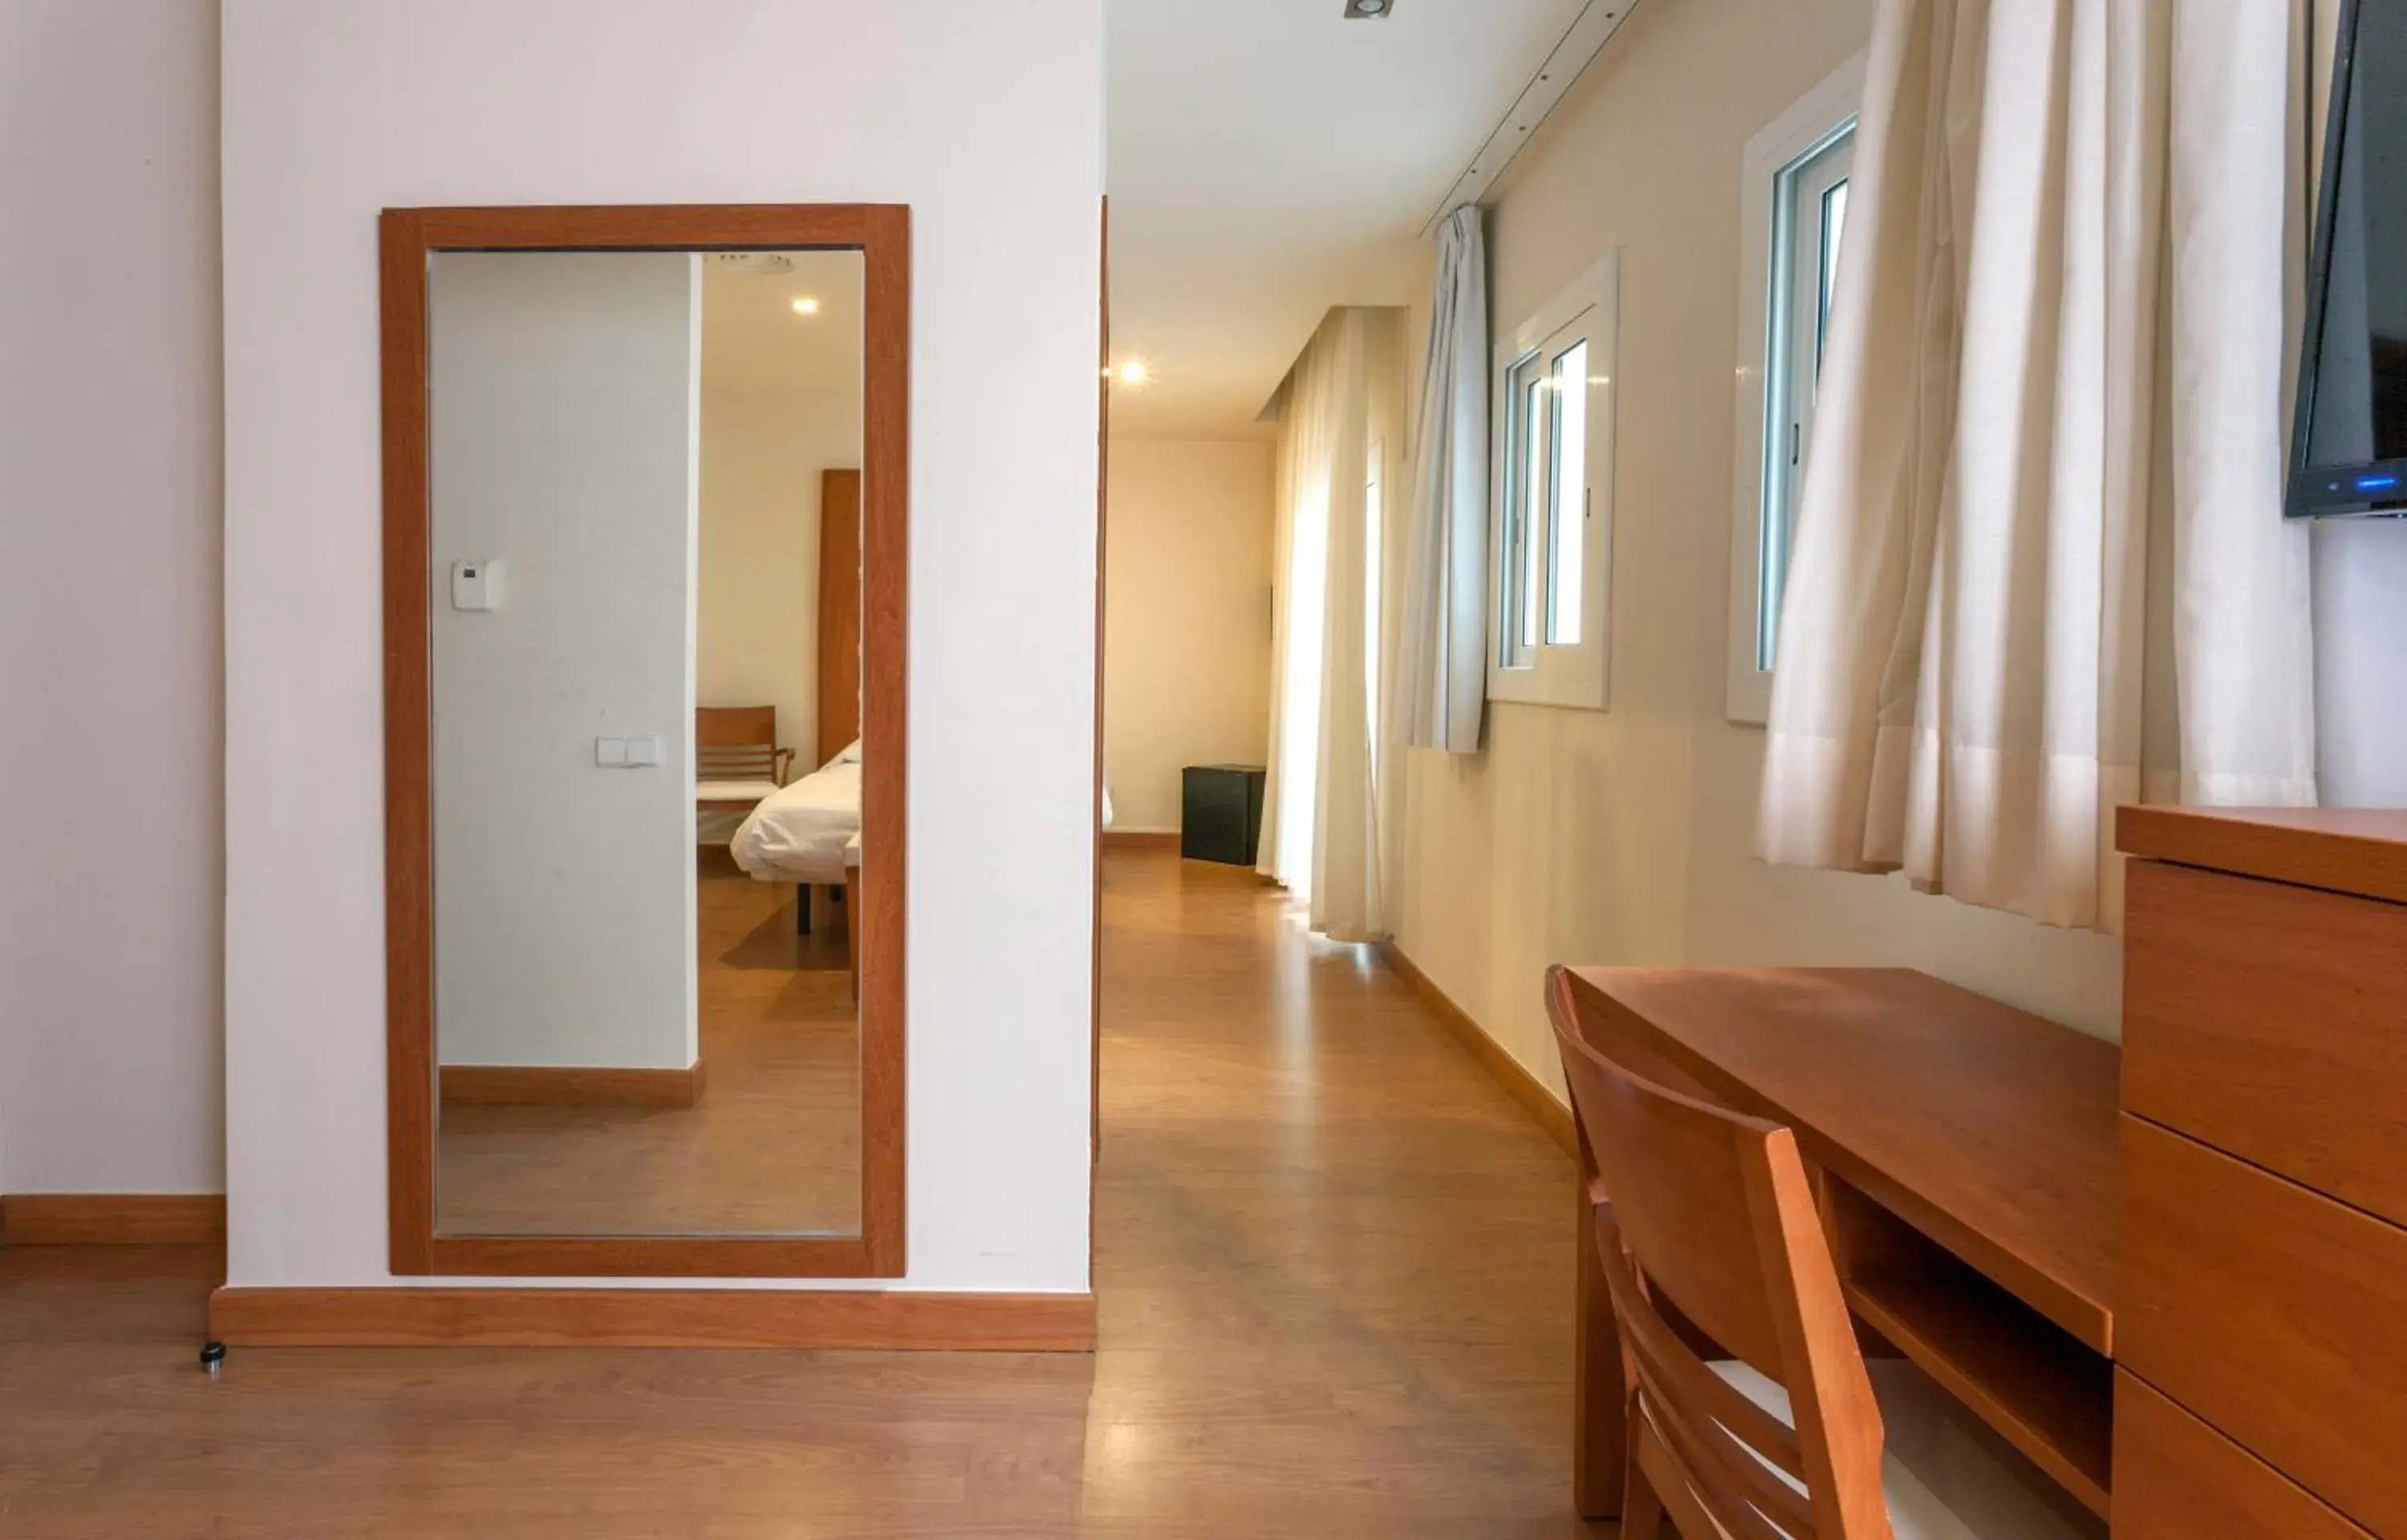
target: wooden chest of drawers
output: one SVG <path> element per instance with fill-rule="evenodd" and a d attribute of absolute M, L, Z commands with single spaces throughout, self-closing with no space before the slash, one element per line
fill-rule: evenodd
<path fill-rule="evenodd" d="M 2407 1537 L 2407 812 L 2129 809 L 2119 818 L 2118 843 L 2130 855 L 2126 961 L 2114 1520 L 2117 1540 L 2189 1540 L 2198 1536 Z"/>

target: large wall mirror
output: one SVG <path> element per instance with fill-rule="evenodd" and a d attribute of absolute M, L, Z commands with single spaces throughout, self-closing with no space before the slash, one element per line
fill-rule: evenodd
<path fill-rule="evenodd" d="M 885 205 L 394 210 L 383 217 L 392 1265 L 411 1275 L 900 1276 L 904 1262 L 904 565 L 907 548 L 908 211 Z"/>

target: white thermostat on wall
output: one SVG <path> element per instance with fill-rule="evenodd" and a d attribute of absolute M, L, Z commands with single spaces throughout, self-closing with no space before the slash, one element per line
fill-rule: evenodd
<path fill-rule="evenodd" d="M 453 562 L 451 573 L 451 594 L 453 609 L 463 612 L 491 612 L 498 608 L 501 597 L 502 574 L 500 563 L 493 558 L 469 558 Z"/>

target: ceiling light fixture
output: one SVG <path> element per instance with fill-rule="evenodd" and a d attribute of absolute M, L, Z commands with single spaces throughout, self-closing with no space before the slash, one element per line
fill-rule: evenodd
<path fill-rule="evenodd" d="M 1392 0 L 1346 0 L 1345 17 L 1349 20 L 1371 19 L 1382 19 L 1392 12 Z"/>
<path fill-rule="evenodd" d="M 1141 387 L 1148 382 L 1151 376 L 1147 365 L 1137 360 L 1132 360 L 1124 362 L 1118 369 L 1118 375 L 1120 383 L 1134 387 Z"/>
<path fill-rule="evenodd" d="M 815 296 L 798 296 L 791 301 L 791 308 L 796 315 L 810 316 L 819 314 L 821 308 L 820 303 Z"/>

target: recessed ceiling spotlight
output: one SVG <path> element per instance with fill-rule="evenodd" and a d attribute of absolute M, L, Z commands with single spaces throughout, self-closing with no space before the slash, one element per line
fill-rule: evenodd
<path fill-rule="evenodd" d="M 1393 0 L 1346 0 L 1345 15 L 1346 19 L 1381 19 L 1390 14 L 1393 7 Z"/>
<path fill-rule="evenodd" d="M 1142 387 L 1150 380 L 1149 367 L 1140 360 L 1129 360 L 1118 367 L 1118 377 L 1120 383 L 1134 387 Z"/>
<path fill-rule="evenodd" d="M 820 303 L 816 297 L 805 295 L 794 298 L 791 302 L 791 308 L 796 315 L 810 316 L 819 314 L 821 307 Z"/>

